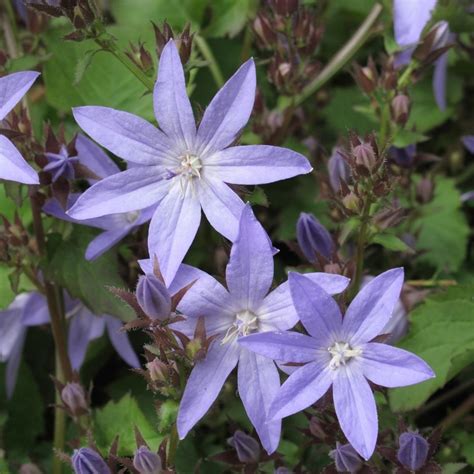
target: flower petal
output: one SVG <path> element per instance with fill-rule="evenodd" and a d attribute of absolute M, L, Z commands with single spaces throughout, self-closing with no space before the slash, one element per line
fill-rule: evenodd
<path fill-rule="evenodd" d="M 245 185 L 271 183 L 311 172 L 312 168 L 308 160 L 302 155 L 289 149 L 265 145 L 248 145 L 231 147 L 213 154 L 205 160 L 205 167 L 217 178 L 228 183 Z"/>
<path fill-rule="evenodd" d="M 217 231 L 225 237 L 232 241 L 236 239 L 238 233 L 239 221 L 244 205 L 243 201 L 240 198 L 228 185 L 213 177 L 202 178 L 199 184 L 199 197 L 202 208 L 208 220 Z"/>
<path fill-rule="evenodd" d="M 248 121 L 254 105 L 256 86 L 256 75 L 254 61 L 250 59 L 242 65 L 218 92 L 207 108 L 200 124 L 197 135 L 198 145 L 199 156 L 207 155 L 224 148 L 232 143 Z"/>
<path fill-rule="evenodd" d="M 3 179 L 28 184 L 39 184 L 39 178 L 37 172 L 26 162 L 12 142 L 2 135 L 0 135 L 0 179 Z"/>
<path fill-rule="evenodd" d="M 177 421 L 177 426 L 180 439 L 183 439 L 193 427 L 204 415 L 209 409 L 217 397 L 230 372 L 234 369 L 238 362 L 240 349 L 236 344 L 222 344 L 217 340 L 212 343 L 205 359 L 197 362 L 190 375 L 180 404 Z"/>
<path fill-rule="evenodd" d="M 301 321 L 308 333 L 319 340 L 321 345 L 324 346 L 331 340 L 340 333 L 342 320 L 342 316 L 338 306 L 334 299 L 317 284 L 310 280 L 306 276 L 291 272 L 289 275 L 289 285 L 294 305 Z"/>
<path fill-rule="evenodd" d="M 276 367 L 273 361 L 259 355 L 246 350 L 242 350 L 239 360 L 238 371 L 238 387 L 239 395 L 244 405 L 247 414 L 252 424 L 255 428 L 264 447 L 268 454 L 272 454 L 277 448 L 280 440 L 281 428 L 281 420 L 268 421 L 268 415 L 269 407 L 280 387 L 280 378 Z"/>
<path fill-rule="evenodd" d="M 393 4 L 394 18 L 394 25 L 395 39 L 398 44 L 402 46 L 408 46 L 417 43 L 425 26 L 431 17 L 432 11 L 436 5 L 437 0 L 419 0 L 415 2 L 412 0 L 394 0 Z"/>
<path fill-rule="evenodd" d="M 105 322 L 110 341 L 121 358 L 129 365 L 134 368 L 140 368 L 140 363 L 136 354 L 131 345 L 127 334 L 121 331 L 123 323 L 118 318 L 108 315 L 104 315 Z"/>
<path fill-rule="evenodd" d="M 100 234 L 91 241 L 88 246 L 86 250 L 85 255 L 86 260 L 91 261 L 96 259 L 102 255 L 106 252 L 126 236 L 130 230 L 130 228 L 126 228 L 118 231 L 116 230 L 112 230 L 106 231 Z"/>
<path fill-rule="evenodd" d="M 191 105 L 187 94 L 183 68 L 181 62 L 177 48 L 173 40 L 170 40 L 163 49 L 159 63 L 158 75 L 153 94 L 155 115 L 161 128 L 169 138 L 182 145 L 183 151 L 187 150 L 191 150 L 194 143 L 196 132 L 195 122 Z"/>
<path fill-rule="evenodd" d="M 376 277 L 361 289 L 348 308 L 343 321 L 343 336 L 344 340 L 350 340 L 355 345 L 369 341 L 378 335 L 388 322 L 398 302 L 401 290 L 403 284 L 404 274 L 403 268 L 397 268 L 385 272 Z"/>
<path fill-rule="evenodd" d="M 171 295 L 173 295 L 186 286 L 192 282 L 198 280 L 202 277 L 209 276 L 208 274 L 203 271 L 199 269 L 186 264 L 182 264 L 179 268 L 173 281 L 169 287 L 169 291 Z"/>
<path fill-rule="evenodd" d="M 319 345 L 315 339 L 309 336 L 300 333 L 288 331 L 281 331 L 279 332 L 262 332 L 239 338 L 238 343 L 245 348 L 268 358 L 287 363 L 291 362 L 300 363 L 307 363 L 315 360 L 318 354 Z"/>
<path fill-rule="evenodd" d="M 284 382 L 272 403 L 269 413 L 269 419 L 280 419 L 303 410 L 315 403 L 325 394 L 331 385 L 332 379 L 332 372 L 322 358 L 299 368 Z"/>
<path fill-rule="evenodd" d="M 15 344 L 11 353 L 10 354 L 7 364 L 5 377 L 6 377 L 5 384 L 6 382 L 6 393 L 8 400 L 12 397 L 16 383 L 19 368 L 21 361 L 24 344 L 26 336 L 26 328 L 23 327 L 20 333 L 18 338 L 15 340 Z"/>
<path fill-rule="evenodd" d="M 105 215 L 127 212 L 145 208 L 159 202 L 168 192 L 171 181 L 162 179 L 162 167 L 157 166 L 144 167 L 135 167 L 108 177 L 98 182 L 84 192 L 78 199 L 74 205 L 67 213 L 75 219 L 88 219 Z"/>
<path fill-rule="evenodd" d="M 290 329 L 297 323 L 299 319 L 291 297 L 289 282 L 285 281 L 266 296 L 257 312 L 260 323 L 261 330 L 285 330 Z M 345 290 L 349 283 L 349 279 L 340 275 L 331 274 L 319 272 L 307 273 L 303 275 L 316 283 L 329 294 L 336 294 Z"/>
<path fill-rule="evenodd" d="M 119 168 L 111 158 L 97 145 L 91 140 L 81 134 L 78 134 L 75 145 L 80 163 L 89 169 L 100 178 L 103 178 L 120 172 Z"/>
<path fill-rule="evenodd" d="M 446 84 L 448 61 L 448 53 L 446 52 L 438 58 L 438 59 L 435 63 L 433 77 L 433 90 L 435 99 L 438 106 L 441 111 L 445 111 L 447 106 L 446 93 Z"/>
<path fill-rule="evenodd" d="M 76 121 L 83 130 L 97 142 L 124 160 L 143 165 L 163 165 L 176 166 L 176 162 L 170 157 L 171 144 L 168 138 L 157 128 L 145 120 L 133 114 L 101 106 L 85 106 L 72 109 Z"/>
<path fill-rule="evenodd" d="M 374 397 L 368 383 L 358 368 L 345 367 L 341 367 L 338 371 L 333 383 L 333 396 L 336 412 L 340 426 L 347 439 L 354 448 L 364 459 L 368 460 L 374 451 L 377 439 L 378 427 L 377 411 Z"/>
<path fill-rule="evenodd" d="M 30 88 L 40 74 L 38 72 L 30 71 L 19 72 L 10 74 L 1 78 L 0 79 L 0 120 L 3 120 L 6 116 L 22 98 Z"/>
<path fill-rule="evenodd" d="M 242 211 L 239 227 L 239 234 L 232 247 L 229 262 L 226 269 L 226 281 L 230 292 L 235 301 L 239 301 L 243 309 L 255 310 L 260 306 L 272 283 L 274 268 L 272 250 L 267 234 L 255 217 L 249 204 L 247 204 Z"/>
<path fill-rule="evenodd" d="M 435 376 L 429 365 L 417 356 L 407 351 L 386 344 L 374 343 L 368 343 L 361 346 L 362 352 L 360 365 L 364 375 L 375 384 L 386 387 L 399 387 L 406 386 L 422 382 Z"/>
<path fill-rule="evenodd" d="M 161 202 L 154 214 L 150 224 L 148 238 L 148 247 L 151 258 L 157 257 L 161 272 L 167 287 L 171 284 L 182 261 L 193 241 L 198 229 L 201 217 L 201 208 L 198 200 L 194 195 L 193 182 L 185 181 L 183 190 L 179 181 L 175 180 L 168 193 Z"/>
<path fill-rule="evenodd" d="M 50 317 L 48 305 L 45 296 L 37 292 L 29 293 L 29 297 L 22 314 L 21 321 L 24 326 L 36 326 L 46 324 L 50 322 Z"/>

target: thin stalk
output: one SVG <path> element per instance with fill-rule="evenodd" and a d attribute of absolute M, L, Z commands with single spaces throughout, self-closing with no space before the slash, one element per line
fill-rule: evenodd
<path fill-rule="evenodd" d="M 406 283 L 408 285 L 418 287 L 446 287 L 455 286 L 458 284 L 456 280 L 452 280 L 448 279 L 442 280 L 429 279 L 427 280 L 407 280 Z"/>
<path fill-rule="evenodd" d="M 364 21 L 355 33 L 348 41 L 336 54 L 315 79 L 305 87 L 303 91 L 295 98 L 295 103 L 297 107 L 316 92 L 332 78 L 341 68 L 345 66 L 348 62 L 363 45 L 368 39 L 372 33 L 372 28 L 382 12 L 383 8 L 381 4 L 376 3 L 373 7 Z"/>
<path fill-rule="evenodd" d="M 111 53 L 131 72 L 141 81 L 150 92 L 153 92 L 154 87 L 154 83 L 153 79 L 146 75 L 124 52 L 119 49 L 114 40 L 105 40 L 100 38 L 96 38 L 95 42 L 105 50 Z"/>
<path fill-rule="evenodd" d="M 175 462 L 177 448 L 179 443 L 179 440 L 176 423 L 174 423 L 171 430 L 169 438 L 168 451 L 167 459 L 170 466 L 173 466 Z"/>
<path fill-rule="evenodd" d="M 62 403 L 60 395 L 56 390 L 55 399 L 56 408 L 55 406 L 54 431 L 54 438 L 53 443 L 55 451 L 64 451 L 65 441 L 65 428 L 66 424 L 65 411 L 57 405 Z M 63 465 L 62 462 L 58 456 L 54 455 L 52 466 L 52 474 L 61 474 Z M 56 349 L 56 370 L 55 377 L 59 380 L 63 380 L 64 376 L 61 368 L 61 364 L 58 351 Z"/>
<path fill-rule="evenodd" d="M 196 34 L 194 37 L 194 41 L 207 63 L 214 80 L 216 84 L 220 89 L 224 84 L 224 77 L 217 62 L 213 53 L 206 40 L 200 35 Z"/>

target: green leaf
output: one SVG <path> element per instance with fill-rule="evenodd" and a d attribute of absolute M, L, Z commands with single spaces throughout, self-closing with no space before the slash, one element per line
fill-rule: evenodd
<path fill-rule="evenodd" d="M 51 235 L 48 240 L 48 246 L 51 256 L 47 269 L 52 279 L 67 289 L 71 296 L 81 299 L 95 314 L 110 314 L 125 321 L 133 319 L 133 314 L 130 308 L 112 294 L 106 287 L 111 286 L 123 287 L 124 283 L 119 275 L 118 265 L 115 253 L 110 251 L 94 261 L 87 261 L 84 255 L 88 244 L 96 235 L 92 229 L 76 226 L 68 239 L 59 242 Z"/>
<path fill-rule="evenodd" d="M 405 411 L 417 408 L 428 399 L 430 395 L 443 386 L 465 367 L 474 361 L 474 285 L 451 288 L 429 299 L 411 313 L 410 318 L 412 325 L 408 336 L 401 341 L 400 347 L 416 354 L 425 360 L 434 370 L 436 377 L 417 385 L 391 390 L 389 395 L 391 408 L 396 411 Z"/>
<path fill-rule="evenodd" d="M 219 0 L 218 2 L 214 1 L 209 3 L 211 7 L 212 17 L 210 25 L 204 31 L 204 35 L 212 37 L 220 37 L 228 35 L 232 37 L 236 36 L 245 26 L 249 19 L 253 17 L 256 10 L 257 4 L 256 0 Z"/>
<path fill-rule="evenodd" d="M 153 119 L 152 106 L 152 100 L 150 95 L 144 95 L 146 91 L 145 86 L 119 61 L 109 52 L 100 52 L 94 55 L 90 64 L 79 83 L 75 84 L 77 71 L 84 67 L 84 60 L 96 45 L 91 40 L 80 42 L 69 42 L 62 39 L 65 31 L 62 27 L 49 30 L 43 38 L 48 49 L 52 54 L 51 59 L 45 63 L 43 77 L 46 87 L 46 97 L 48 104 L 52 106 L 61 112 L 69 113 L 73 107 L 88 105 L 100 105 L 114 108 L 137 114 L 149 119 Z M 110 32 L 122 42 L 129 40 L 135 41 L 137 34 L 135 30 L 111 27 Z"/>
<path fill-rule="evenodd" d="M 95 437 L 99 448 L 105 452 L 109 449 L 116 436 L 119 435 L 119 455 L 132 455 L 136 448 L 134 428 L 136 426 L 151 449 L 156 450 L 162 439 L 147 418 L 140 409 L 136 401 L 128 393 L 117 402 L 111 401 L 102 408 L 96 411 L 94 415 Z"/>
<path fill-rule="evenodd" d="M 469 233 L 469 227 L 464 214 L 461 210 L 460 192 L 456 188 L 453 179 L 438 177 L 435 182 L 434 200 L 422 207 L 422 214 L 414 223 L 414 232 L 418 233 L 417 248 L 421 253 L 417 260 L 421 262 L 425 262 L 439 270 L 454 271 L 459 269 L 465 258 Z"/>
<path fill-rule="evenodd" d="M 382 245 L 383 247 L 393 251 L 407 251 L 411 249 L 403 241 L 393 234 L 387 233 L 382 234 L 377 234 L 371 238 L 371 243 Z"/>

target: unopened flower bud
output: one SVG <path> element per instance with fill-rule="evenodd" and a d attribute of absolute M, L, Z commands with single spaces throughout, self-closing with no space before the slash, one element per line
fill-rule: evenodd
<path fill-rule="evenodd" d="M 153 275 L 149 274 L 144 276 L 140 276 L 136 291 L 137 300 L 140 306 L 143 310 L 150 318 L 163 320 L 168 318 L 170 316 L 171 308 L 171 298 L 168 290 L 164 284 L 157 278 Z"/>
<path fill-rule="evenodd" d="M 449 38 L 450 33 L 449 26 L 448 22 L 444 21 L 440 21 L 433 26 L 431 31 L 435 32 L 431 48 L 431 51 L 434 51 L 447 45 Z"/>
<path fill-rule="evenodd" d="M 332 450 L 329 455 L 335 462 L 336 470 L 339 472 L 344 472 L 355 473 L 361 468 L 362 464 L 362 460 L 354 449 L 350 444 L 341 445 L 338 441 L 336 444 L 336 449 Z"/>
<path fill-rule="evenodd" d="M 85 392 L 83 388 L 79 383 L 75 382 L 70 382 L 65 385 L 61 392 L 61 397 L 65 405 L 71 412 L 75 416 L 79 416 L 84 414 L 88 412 L 88 405 Z"/>
<path fill-rule="evenodd" d="M 352 153 L 355 160 L 356 165 L 360 167 L 364 168 L 370 172 L 374 169 L 377 163 L 377 158 L 375 153 L 372 147 L 369 143 L 364 142 L 356 146 L 352 149 Z"/>
<path fill-rule="evenodd" d="M 153 382 L 162 382 L 166 381 L 167 366 L 161 361 L 155 357 L 154 359 L 146 364 L 145 365 L 148 371 L 150 378 Z"/>
<path fill-rule="evenodd" d="M 140 446 L 136 451 L 133 460 L 133 465 L 136 470 L 141 474 L 160 474 L 162 471 L 162 463 L 160 458 L 157 453 L 152 452 L 145 446 Z"/>
<path fill-rule="evenodd" d="M 312 214 L 306 213 L 301 213 L 297 223 L 296 231 L 298 244 L 306 258 L 313 264 L 316 260 L 317 253 L 329 260 L 330 259 L 333 251 L 333 241 L 330 234 L 327 230 Z"/>
<path fill-rule="evenodd" d="M 87 448 L 81 448 L 74 451 L 71 461 L 75 474 L 111 474 L 111 470 L 103 459 L 95 450 L 85 447 Z"/>
<path fill-rule="evenodd" d="M 416 187 L 416 198 L 419 203 L 425 204 L 431 201 L 433 197 L 434 189 L 434 184 L 431 179 L 427 177 L 423 177 L 419 182 Z"/>
<path fill-rule="evenodd" d="M 328 171 L 330 183 L 332 188 L 334 192 L 339 192 L 341 188 L 341 181 L 348 183 L 350 179 L 350 168 L 348 163 L 344 159 L 340 153 L 338 147 L 334 148 L 331 156 L 328 161 Z"/>
<path fill-rule="evenodd" d="M 228 444 L 232 446 L 236 450 L 239 461 L 243 463 L 257 463 L 260 457 L 260 448 L 259 444 L 255 439 L 243 432 L 239 430 L 237 430 L 232 437 L 228 439 Z"/>
<path fill-rule="evenodd" d="M 255 33 L 258 37 L 264 47 L 269 48 L 275 43 L 277 38 L 274 30 L 270 21 L 267 16 L 262 13 L 258 13 L 253 23 L 253 29 Z"/>
<path fill-rule="evenodd" d="M 429 443 L 421 435 L 411 432 L 405 432 L 400 435 L 399 440 L 399 448 L 397 453 L 397 457 L 400 463 L 408 470 L 415 471 L 421 468 L 426 462 L 429 449 Z"/>
<path fill-rule="evenodd" d="M 342 203 L 344 204 L 345 208 L 351 211 L 355 212 L 359 212 L 360 208 L 360 198 L 352 191 L 342 198 Z"/>
<path fill-rule="evenodd" d="M 410 107 L 410 102 L 409 97 L 403 94 L 399 94 L 392 99 L 391 106 L 391 110 L 394 121 L 398 124 L 402 125 L 406 123 L 408 119 Z"/>
<path fill-rule="evenodd" d="M 298 0 L 273 0 L 273 7 L 277 14 L 284 16 L 289 16 L 295 12 L 298 8 Z"/>

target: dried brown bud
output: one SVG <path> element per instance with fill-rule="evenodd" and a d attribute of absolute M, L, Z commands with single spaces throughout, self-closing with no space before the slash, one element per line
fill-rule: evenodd
<path fill-rule="evenodd" d="M 375 65 L 374 61 L 370 58 L 366 67 L 362 67 L 357 64 L 354 65 L 354 76 L 356 81 L 359 86 L 365 93 L 370 94 L 376 89 L 378 81 L 378 74 Z"/>
<path fill-rule="evenodd" d="M 404 94 L 399 94 L 392 99 L 391 106 L 391 111 L 393 120 L 398 124 L 403 125 L 407 122 L 409 116 L 410 106 L 410 100 L 408 96 Z"/>

